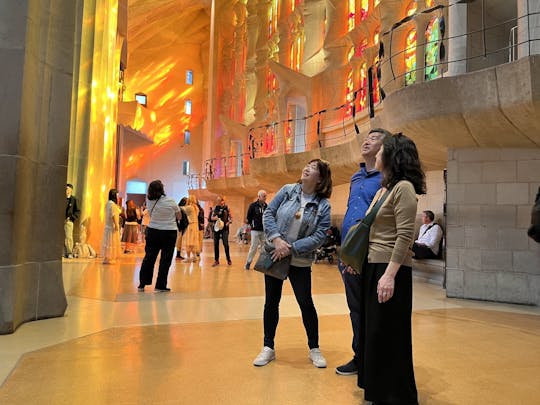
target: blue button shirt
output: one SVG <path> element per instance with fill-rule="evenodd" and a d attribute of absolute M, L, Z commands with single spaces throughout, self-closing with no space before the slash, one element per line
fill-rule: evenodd
<path fill-rule="evenodd" d="M 382 175 L 376 169 L 368 173 L 365 167 L 365 163 L 360 163 L 360 169 L 352 176 L 351 180 L 348 204 L 346 213 L 344 217 L 341 234 L 342 241 L 343 241 L 349 229 L 360 220 L 364 218 L 366 212 L 377 191 L 381 188 L 381 183 Z"/>

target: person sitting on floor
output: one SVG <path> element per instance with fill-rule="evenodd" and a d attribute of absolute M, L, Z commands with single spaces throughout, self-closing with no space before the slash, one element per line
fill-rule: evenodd
<path fill-rule="evenodd" d="M 434 222 L 434 212 L 427 210 L 422 212 L 422 220 L 423 224 L 421 225 L 418 238 L 414 243 L 412 249 L 414 254 L 413 258 L 418 259 L 434 259 L 438 257 L 440 244 L 443 234 L 442 228 L 438 224 Z"/>

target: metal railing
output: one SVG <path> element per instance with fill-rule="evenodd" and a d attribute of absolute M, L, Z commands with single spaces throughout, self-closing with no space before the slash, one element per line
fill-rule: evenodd
<path fill-rule="evenodd" d="M 424 73 L 424 64 L 416 69 L 396 74 L 392 66 L 393 61 L 398 58 L 404 58 L 405 49 L 400 49 L 385 58 L 383 40 L 379 46 L 380 62 L 368 67 L 367 83 L 354 91 L 352 99 L 337 107 L 326 108 L 303 117 L 276 122 L 271 122 L 248 128 L 247 152 L 240 155 L 216 157 L 206 160 L 202 174 L 198 176 L 205 182 L 209 179 L 240 176 L 249 173 L 249 162 L 253 159 L 291 153 L 297 153 L 340 144 L 361 133 L 367 132 L 369 125 L 369 119 L 374 117 L 386 96 L 385 89 L 392 83 L 399 81 L 400 87 L 404 86 L 404 76 L 411 71 Z M 450 60 L 440 60 L 432 66 L 437 66 L 440 70 L 440 77 L 446 77 L 443 68 L 453 64 L 502 53 L 508 55 L 499 64 L 517 59 L 517 48 L 529 43 L 529 54 L 531 42 L 540 41 L 540 38 L 530 38 L 530 28 L 528 40 L 517 43 L 517 24 L 520 20 L 534 16 L 540 13 L 528 13 L 493 25 L 452 37 L 443 37 L 437 41 L 426 41 L 415 46 L 425 46 L 435 42 L 448 48 L 448 40 L 482 34 L 482 47 L 481 52 L 462 58 Z M 510 40 L 506 46 L 490 49 L 487 44 L 488 32 L 512 23 Z M 393 30 L 413 20 L 414 15 L 405 18 L 393 26 L 391 30 L 382 34 L 381 37 L 391 36 Z M 381 72 L 389 63 L 390 78 L 383 82 Z M 438 6 L 420 13 L 429 13 L 455 5 Z"/>

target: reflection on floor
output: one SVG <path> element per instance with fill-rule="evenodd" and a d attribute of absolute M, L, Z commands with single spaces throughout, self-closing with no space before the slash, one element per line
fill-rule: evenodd
<path fill-rule="evenodd" d="M 199 263 L 175 263 L 168 278 L 172 293 L 137 292 L 138 272 L 142 255 L 142 246 L 135 255 L 125 255 L 118 265 L 102 265 L 99 260 L 65 260 L 64 277 L 69 306 L 65 317 L 29 323 L 22 326 L 13 334 L 0 337 L 0 404 L 130 404 L 145 403 L 192 404 L 363 404 L 363 392 L 356 385 L 356 377 L 337 376 L 333 368 L 350 359 L 350 324 L 341 281 L 337 269 L 327 264 L 315 264 L 313 270 L 313 293 L 320 320 L 320 345 L 330 367 L 318 370 L 308 361 L 306 340 L 297 306 L 288 282 L 285 287 L 276 342 L 277 359 L 266 367 L 256 368 L 251 363 L 262 345 L 263 278 L 261 274 L 243 269 L 248 246 L 231 243 L 233 266 L 210 267 L 213 260 L 211 242 L 205 240 L 205 250 Z M 535 404 L 540 396 L 540 308 L 448 299 L 441 288 L 415 282 L 413 329 L 415 372 L 421 404 Z"/>

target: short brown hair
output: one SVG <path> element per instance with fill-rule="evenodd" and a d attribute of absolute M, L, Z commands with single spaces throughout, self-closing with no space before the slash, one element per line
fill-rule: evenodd
<path fill-rule="evenodd" d="M 319 172 L 321 179 L 320 183 L 316 187 L 315 191 L 318 197 L 325 198 L 329 198 L 332 193 L 332 177 L 330 165 L 328 161 L 321 159 L 317 158 L 309 161 L 308 164 L 317 163 L 317 168 Z"/>
<path fill-rule="evenodd" d="M 150 184 L 148 188 L 147 196 L 149 200 L 155 200 L 159 199 L 163 194 L 165 196 L 163 183 L 159 180 L 155 180 L 150 183 Z"/>

